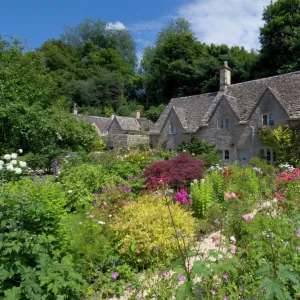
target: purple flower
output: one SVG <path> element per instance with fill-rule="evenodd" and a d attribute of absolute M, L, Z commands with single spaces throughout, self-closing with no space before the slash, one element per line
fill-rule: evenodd
<path fill-rule="evenodd" d="M 300 229 L 298 229 L 297 237 L 300 238 Z"/>
<path fill-rule="evenodd" d="M 300 247 L 297 246 L 296 249 L 298 251 L 300 251 Z"/>
<path fill-rule="evenodd" d="M 229 300 L 229 297 L 228 296 L 224 296 L 223 299 L 224 300 Z"/>
<path fill-rule="evenodd" d="M 169 274 L 169 271 L 168 270 L 164 270 L 162 273 L 162 275 L 165 279 Z"/>
<path fill-rule="evenodd" d="M 259 291 L 263 294 L 265 291 L 266 290 L 262 289 Z"/>
<path fill-rule="evenodd" d="M 211 290 L 211 294 L 213 295 L 217 295 L 217 291 L 215 290 Z"/>
<path fill-rule="evenodd" d="M 119 277 L 119 273 L 116 272 L 112 272 L 111 278 L 114 280 L 115 280 Z"/>
<path fill-rule="evenodd" d="M 241 285 L 239 288 L 240 291 L 243 291 L 244 289 Z"/>
<path fill-rule="evenodd" d="M 236 242 L 236 238 L 233 236 L 232 237 L 231 235 L 230 240 L 234 245 Z"/>
<path fill-rule="evenodd" d="M 160 246 L 159 248 L 158 246 L 154 248 L 154 251 L 157 252 L 160 250 Z"/>
<path fill-rule="evenodd" d="M 273 248 L 275 248 L 275 245 L 273 244 L 270 246 Z"/>
<path fill-rule="evenodd" d="M 293 220 L 289 219 L 288 221 L 289 223 L 293 223 Z"/>
<path fill-rule="evenodd" d="M 128 186 L 125 190 L 125 192 L 130 193 L 131 192 L 131 188 L 129 187 Z"/>
<path fill-rule="evenodd" d="M 229 276 L 226 272 L 223 276 L 223 278 L 227 280 L 229 277 Z"/>
<path fill-rule="evenodd" d="M 184 281 L 185 279 L 184 275 L 180 274 L 179 273 L 178 278 L 180 281 Z"/>
<path fill-rule="evenodd" d="M 231 254 L 235 254 L 237 247 L 235 245 L 231 245 L 229 249 L 229 250 Z"/>
<path fill-rule="evenodd" d="M 102 193 L 108 192 L 107 191 L 107 189 L 106 188 L 102 188 Z"/>

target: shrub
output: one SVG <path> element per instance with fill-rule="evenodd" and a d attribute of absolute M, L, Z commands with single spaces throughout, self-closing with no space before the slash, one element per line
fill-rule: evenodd
<path fill-rule="evenodd" d="M 114 236 L 116 244 L 116 248 L 126 261 L 126 262 L 139 267 L 146 267 L 154 263 L 166 263 L 178 255 L 177 244 L 175 240 L 175 229 L 178 235 L 185 238 L 186 245 L 189 244 L 188 238 L 193 238 L 194 232 L 195 221 L 189 212 L 183 211 L 178 203 L 170 204 L 170 208 L 176 228 L 173 228 L 169 213 L 168 208 L 165 202 L 157 196 L 144 195 L 137 202 L 133 202 L 123 207 L 111 226 L 114 231 Z M 184 242 L 180 239 L 181 244 Z"/>
<path fill-rule="evenodd" d="M 270 164 L 264 159 L 257 157 L 253 157 L 250 161 L 250 166 L 258 168 L 262 170 L 262 174 L 264 175 L 268 175 L 275 176 L 273 175 L 277 172 L 276 171 L 275 167 Z"/>
<path fill-rule="evenodd" d="M 0 296 L 4 293 L 7 299 L 81 299 L 85 288 L 85 283 L 80 274 L 76 273 L 72 263 L 72 259 L 65 251 L 68 244 L 68 240 L 64 223 L 66 212 L 64 208 L 66 203 L 65 195 L 61 188 L 60 184 L 36 182 L 25 179 L 18 182 L 3 185 L 0 200 L 0 272 L 1 276 L 0 287 Z"/>
<path fill-rule="evenodd" d="M 196 155 L 199 159 L 204 161 L 206 162 L 206 166 L 210 166 L 214 165 L 220 161 L 220 156 L 216 147 L 213 145 L 201 140 L 199 141 L 194 138 L 192 138 L 190 142 L 186 143 L 182 143 L 179 147 L 178 145 L 178 151 L 181 152 L 186 152 L 190 154 Z"/>
<path fill-rule="evenodd" d="M 79 209 L 84 207 L 90 203 L 94 200 L 92 194 L 97 192 L 101 190 L 108 183 L 113 183 L 120 182 L 123 180 L 119 177 L 111 175 L 105 170 L 103 166 L 90 165 L 86 163 L 69 168 L 67 172 L 62 174 L 61 179 L 62 184 L 66 191 L 68 191 L 68 207 L 73 208 Z"/>
<path fill-rule="evenodd" d="M 167 161 L 159 161 L 154 163 L 145 169 L 142 177 L 148 178 L 168 178 L 170 186 L 177 188 L 183 187 L 190 181 L 195 179 L 199 179 L 203 178 L 204 172 L 204 162 L 193 158 L 187 154 L 181 154 L 174 157 Z"/>

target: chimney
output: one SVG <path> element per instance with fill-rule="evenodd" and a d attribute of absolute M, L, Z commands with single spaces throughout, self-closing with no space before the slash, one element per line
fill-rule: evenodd
<path fill-rule="evenodd" d="M 223 65 L 220 69 L 220 84 L 219 91 L 225 91 L 226 87 L 230 85 L 231 83 L 231 70 L 228 66 L 228 62 L 226 61 L 224 61 L 224 67 Z"/>
<path fill-rule="evenodd" d="M 110 119 L 113 120 L 115 116 L 116 115 L 112 114 L 111 115 Z"/>
<path fill-rule="evenodd" d="M 77 105 L 75 102 L 73 105 L 72 113 L 73 115 L 77 115 L 78 114 Z"/>
<path fill-rule="evenodd" d="M 141 115 L 140 110 L 136 110 L 136 119 L 140 119 Z"/>

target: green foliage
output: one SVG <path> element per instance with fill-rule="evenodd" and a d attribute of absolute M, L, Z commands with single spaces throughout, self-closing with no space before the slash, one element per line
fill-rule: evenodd
<path fill-rule="evenodd" d="M 25 179 L 18 182 L 3 185 L 1 194 L 0 207 L 0 216 L 1 220 L 0 229 L 0 272 L 1 276 L 0 289 L 6 295 L 7 299 L 81 299 L 86 284 L 80 274 L 76 273 L 70 257 L 65 253 L 68 242 L 65 225 L 66 209 L 65 211 L 66 200 L 65 195 L 61 188 L 60 184 L 36 182 Z"/>
<path fill-rule="evenodd" d="M 199 159 L 205 162 L 207 167 L 217 164 L 220 160 L 220 156 L 217 149 L 216 149 L 215 145 L 212 145 L 207 142 L 201 140 L 199 141 L 193 138 L 190 142 L 186 143 L 182 143 L 182 144 L 178 146 L 178 151 L 196 155 Z"/>
<path fill-rule="evenodd" d="M 204 180 L 199 181 L 201 182 L 193 182 L 191 185 L 190 191 L 192 199 L 192 206 L 195 216 L 199 218 L 203 218 L 206 217 L 209 206 L 213 203 L 213 185 L 211 182 Z"/>
<path fill-rule="evenodd" d="M 69 191 L 68 196 L 68 207 L 73 208 L 80 209 L 85 207 L 92 202 L 94 198 L 92 194 L 102 189 L 108 183 L 112 183 L 121 182 L 122 180 L 120 177 L 109 174 L 107 170 L 105 170 L 103 166 L 99 165 L 92 165 L 85 163 L 77 166 L 71 167 L 61 176 L 62 185 L 66 191 Z"/>
<path fill-rule="evenodd" d="M 114 236 L 117 250 L 127 263 L 140 267 L 145 267 L 154 264 L 166 263 L 171 259 L 178 255 L 177 245 L 175 241 L 176 236 L 175 231 L 179 238 L 180 244 L 183 245 L 183 238 L 187 247 L 189 243 L 188 238 L 193 238 L 193 233 L 195 222 L 190 213 L 182 210 L 178 204 L 171 204 L 170 208 L 175 226 L 175 229 L 172 224 L 167 206 L 163 199 L 156 196 L 144 196 L 122 208 L 119 214 L 115 218 L 111 226 L 114 231 Z"/>
<path fill-rule="evenodd" d="M 265 9 L 263 15 L 263 19 L 265 22 L 264 26 L 260 28 L 261 55 L 259 67 L 261 70 L 260 75 L 266 76 L 275 75 L 278 73 L 290 72 L 299 70 L 299 58 L 298 51 L 299 53 L 300 17 L 300 2 L 297 0 L 278 0 L 270 3 Z"/>

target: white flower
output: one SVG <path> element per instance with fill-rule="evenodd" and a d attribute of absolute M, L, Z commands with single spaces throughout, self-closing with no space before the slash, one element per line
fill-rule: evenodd
<path fill-rule="evenodd" d="M 111 218 L 113 216 L 111 214 L 107 216 Z"/>
<path fill-rule="evenodd" d="M 10 160 L 11 159 L 11 155 L 7 154 L 5 154 L 4 157 L 5 160 Z"/>
<path fill-rule="evenodd" d="M 106 224 L 106 223 L 102 221 L 98 221 L 98 224 L 102 225 Z"/>
<path fill-rule="evenodd" d="M 10 171 L 14 171 L 14 168 L 12 164 L 8 163 L 7 165 L 6 163 L 6 170 Z"/>
<path fill-rule="evenodd" d="M 21 174 L 22 173 L 22 169 L 17 167 L 16 169 L 15 167 L 15 173 L 17 174 Z"/>
<path fill-rule="evenodd" d="M 16 153 L 12 153 L 11 156 L 12 159 L 16 159 L 18 155 Z"/>
<path fill-rule="evenodd" d="M 20 168 L 21 166 L 22 168 L 27 166 L 27 163 L 23 161 L 19 161 Z"/>
<path fill-rule="evenodd" d="M 12 160 L 11 163 L 12 165 L 16 165 L 17 164 L 17 160 Z"/>
<path fill-rule="evenodd" d="M 19 153 L 23 153 L 23 150 L 21 149 L 18 150 Z"/>
<path fill-rule="evenodd" d="M 72 190 L 68 190 L 68 193 L 72 193 L 73 191 Z"/>
<path fill-rule="evenodd" d="M 0 165 L 0 172 L 3 168 L 3 165 Z"/>
<path fill-rule="evenodd" d="M 0 161 L 0 165 L 3 165 L 4 163 L 1 159 Z"/>

